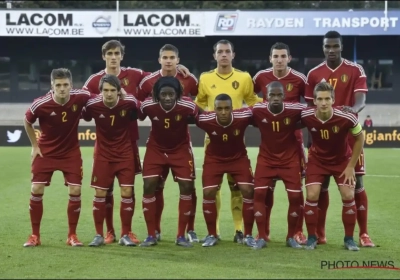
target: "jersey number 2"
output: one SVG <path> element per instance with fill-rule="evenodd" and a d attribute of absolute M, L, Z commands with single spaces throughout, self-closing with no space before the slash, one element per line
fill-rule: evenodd
<path fill-rule="evenodd" d="M 67 122 L 67 117 L 66 119 L 67 115 L 67 112 L 62 112 L 62 122 Z"/>

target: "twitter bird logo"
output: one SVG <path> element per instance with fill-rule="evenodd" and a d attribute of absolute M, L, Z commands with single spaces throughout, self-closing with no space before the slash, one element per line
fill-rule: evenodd
<path fill-rule="evenodd" d="M 8 139 L 7 142 L 10 143 L 14 143 L 18 141 L 20 139 L 22 132 L 21 130 L 16 130 L 13 132 L 7 131 L 7 135 Z"/>

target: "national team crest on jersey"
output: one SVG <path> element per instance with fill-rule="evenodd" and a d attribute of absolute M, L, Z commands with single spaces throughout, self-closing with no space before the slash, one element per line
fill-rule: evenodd
<path fill-rule="evenodd" d="M 77 104 L 73 104 L 71 108 L 72 112 L 76 112 L 78 108 L 78 105 Z"/>
<path fill-rule="evenodd" d="M 182 118 L 182 116 L 178 114 L 178 115 L 175 116 L 175 120 L 178 121 L 180 121 Z"/>
<path fill-rule="evenodd" d="M 338 133 L 340 129 L 339 126 L 336 125 L 332 127 L 332 130 L 334 133 Z"/>
<path fill-rule="evenodd" d="M 121 82 L 124 86 L 128 86 L 129 84 L 129 80 L 127 78 L 123 78 L 121 81 Z"/>
<path fill-rule="evenodd" d="M 235 81 L 233 83 L 232 81 L 232 86 L 235 90 L 238 89 L 240 84 L 238 83 L 240 82 Z"/>
<path fill-rule="evenodd" d="M 293 90 L 293 84 L 289 83 L 286 85 L 286 90 L 289 92 Z"/>
<path fill-rule="evenodd" d="M 237 136 L 240 134 L 240 130 L 239 129 L 235 129 L 233 132 L 234 135 Z"/>
<path fill-rule="evenodd" d="M 348 81 L 348 75 L 344 74 L 341 76 L 341 80 L 344 84 L 345 83 Z"/>
<path fill-rule="evenodd" d="M 122 117 L 126 116 L 126 112 L 127 114 L 126 110 L 121 110 L 120 113 L 121 118 Z"/>
<path fill-rule="evenodd" d="M 286 117 L 283 121 L 285 125 L 289 125 L 291 123 L 291 119 L 287 117 L 287 119 Z"/>

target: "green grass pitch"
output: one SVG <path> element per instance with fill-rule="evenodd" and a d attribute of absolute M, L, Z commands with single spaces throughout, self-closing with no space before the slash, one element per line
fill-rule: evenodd
<path fill-rule="evenodd" d="M 393 261 L 395 267 L 400 267 L 399 217 L 400 181 L 399 164 L 400 150 L 392 149 L 366 149 L 367 173 L 364 180 L 369 199 L 369 233 L 378 248 L 363 248 L 358 252 L 345 251 L 343 247 L 343 228 L 341 220 L 341 202 L 337 188 L 331 183 L 330 191 L 331 203 L 328 211 L 327 228 L 328 244 L 320 246 L 314 251 L 296 250 L 285 247 L 285 240 L 287 225 L 286 219 L 288 203 L 283 186 L 280 182 L 275 192 L 275 204 L 272 212 L 271 229 L 271 241 L 266 249 L 258 251 L 233 243 L 233 224 L 230 209 L 230 193 L 225 181 L 222 191 L 221 229 L 222 241 L 214 248 L 202 248 L 200 244 L 195 244 L 194 248 L 182 248 L 174 245 L 177 223 L 178 188 L 169 176 L 165 191 L 165 207 L 162 221 L 163 241 L 153 248 L 123 247 L 116 244 L 108 245 L 98 248 L 72 248 L 65 245 L 67 230 L 66 206 L 68 197 L 60 172 L 56 172 L 52 180 L 52 186 L 46 189 L 44 200 L 44 211 L 41 236 L 42 246 L 35 248 L 23 248 L 23 244 L 30 233 L 30 226 L 28 205 L 30 189 L 30 147 L 7 148 L 1 147 L 0 152 L 1 195 L 0 200 L 0 237 L 0 278 L 154 278 L 248 278 L 381 278 L 400 278 L 399 270 L 358 269 L 336 270 L 321 269 L 321 261 Z M 95 234 L 92 215 L 92 202 L 94 190 L 89 187 L 93 148 L 81 148 L 84 161 L 84 179 L 82 193 L 82 209 L 78 230 L 79 239 L 88 245 Z M 198 178 L 196 182 L 198 201 L 196 224 L 196 231 L 201 238 L 207 233 L 202 211 L 201 169 L 203 158 L 203 148 L 195 148 L 197 174 Z M 146 229 L 141 209 L 142 179 L 139 175 L 136 180 L 136 193 L 137 201 L 135 214 L 133 220 L 133 228 L 141 240 L 145 239 Z M 120 229 L 119 214 L 119 189 L 115 190 L 116 199 L 115 218 L 116 228 Z M 249 147 L 248 151 L 254 167 L 258 149 Z M 356 226 L 356 240 L 358 241 L 358 226 Z M 144 154 L 144 148 L 140 148 L 142 159 Z"/>

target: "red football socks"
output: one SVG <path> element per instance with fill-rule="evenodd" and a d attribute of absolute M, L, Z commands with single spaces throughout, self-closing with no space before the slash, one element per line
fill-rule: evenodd
<path fill-rule="evenodd" d="M 30 203 L 29 205 L 30 215 L 32 230 L 32 234 L 37 236 L 40 237 L 40 225 L 43 214 L 43 203 L 42 198 L 43 200 L 43 194 L 35 194 L 31 193 Z"/>
<path fill-rule="evenodd" d="M 96 197 L 96 195 L 93 201 L 93 216 L 95 225 L 96 233 L 102 236 L 104 236 L 104 231 L 103 226 L 106 213 L 106 198 L 102 197 Z"/>
<path fill-rule="evenodd" d="M 148 236 L 150 236 L 155 237 L 156 225 L 156 198 L 153 193 L 152 195 L 143 195 L 142 206 L 143 212 L 147 227 L 148 232 Z"/>
<path fill-rule="evenodd" d="M 68 236 L 70 236 L 74 234 L 76 234 L 76 230 L 81 210 L 81 195 L 70 195 L 69 198 L 68 207 L 67 212 L 69 229 Z"/>
<path fill-rule="evenodd" d="M 132 226 L 132 219 L 134 211 L 134 205 L 133 198 L 131 197 L 121 197 L 120 211 L 121 225 L 121 237 L 125 235 L 128 235 L 131 230 Z"/>
<path fill-rule="evenodd" d="M 215 201 L 215 197 L 204 197 L 203 200 L 203 212 L 207 227 L 209 236 L 210 235 L 217 236 L 216 226 L 217 216 L 217 209 Z"/>

